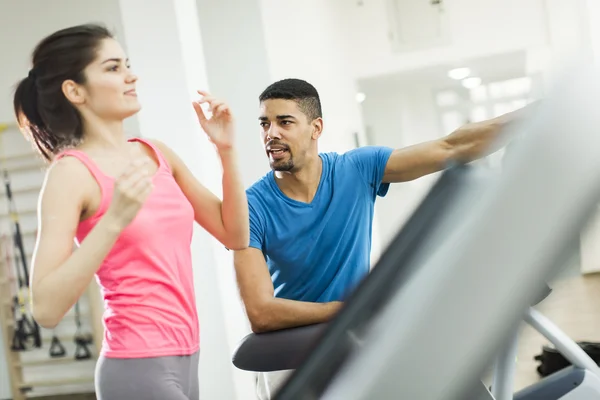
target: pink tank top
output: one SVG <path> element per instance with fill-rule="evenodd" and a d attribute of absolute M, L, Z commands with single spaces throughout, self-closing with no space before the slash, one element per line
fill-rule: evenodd
<path fill-rule="evenodd" d="M 159 164 L 158 169 L 153 179 L 154 189 L 133 221 L 123 231 L 95 275 L 105 304 L 103 319 L 105 330 L 102 349 L 103 356 L 114 358 L 138 358 L 194 354 L 199 348 L 199 327 L 193 281 L 191 254 L 191 243 L 194 219 L 194 211 L 173 177 L 169 165 L 160 151 L 150 142 L 137 138 L 131 140 L 138 141 L 150 147 L 156 153 Z M 85 153 L 77 150 L 66 150 L 55 159 L 67 156 L 77 157 L 87 167 L 99 184 L 102 194 L 100 205 L 96 213 L 79 224 L 76 237 L 80 244 L 105 213 L 112 199 L 114 179 L 103 173 Z"/>

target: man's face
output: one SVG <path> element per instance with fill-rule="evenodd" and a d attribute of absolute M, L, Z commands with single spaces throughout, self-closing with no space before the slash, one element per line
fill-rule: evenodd
<path fill-rule="evenodd" d="M 261 138 L 272 170 L 293 172 L 302 166 L 307 155 L 316 146 L 312 146 L 312 140 L 317 139 L 320 133 L 318 129 L 320 118 L 314 121 L 309 121 L 307 117 L 300 109 L 296 101 L 281 99 L 268 99 L 261 103 L 259 120 L 261 128 Z"/>

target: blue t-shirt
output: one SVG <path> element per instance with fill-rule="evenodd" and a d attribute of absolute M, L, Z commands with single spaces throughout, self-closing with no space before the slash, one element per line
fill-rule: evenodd
<path fill-rule="evenodd" d="M 386 164 L 392 151 L 391 147 L 367 146 L 349 151 L 343 154 L 331 153 L 320 153 L 323 166 L 319 186 L 311 203 L 303 203 L 289 198 L 278 188 L 272 170 L 247 190 L 250 219 L 250 246 L 262 250 L 273 282 L 276 297 L 302 301 L 321 302 L 343 300 L 369 272 L 373 215 L 376 196 L 384 197 L 390 185 L 382 183 Z"/>

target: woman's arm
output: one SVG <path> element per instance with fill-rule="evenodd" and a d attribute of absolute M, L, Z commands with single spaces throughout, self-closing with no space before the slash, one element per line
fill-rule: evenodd
<path fill-rule="evenodd" d="M 155 140 L 151 141 L 161 150 L 169 163 L 175 179 L 188 200 L 192 204 L 195 214 L 195 220 L 208 232 L 226 247 L 233 250 L 245 249 L 249 243 L 249 221 L 247 201 L 245 192 L 237 165 L 237 157 L 233 148 L 219 152 L 223 170 L 222 182 L 223 186 L 223 197 L 222 201 L 198 181 L 178 155 L 162 142 Z"/>
<path fill-rule="evenodd" d="M 40 196 L 38 207 L 38 234 L 33 256 L 31 282 L 32 309 L 35 320 L 44 328 L 54 328 L 87 288 L 94 275 L 113 246 L 119 235 L 137 213 L 151 189 L 150 178 L 144 168 L 146 162 L 136 161 L 115 181 L 115 192 L 109 209 L 81 243 L 78 249 L 73 251 L 74 240 L 82 212 L 88 203 L 89 195 L 93 189 L 91 176 L 84 165 L 74 158 L 67 157 L 57 161 L 48 172 Z"/>
<path fill-rule="evenodd" d="M 237 158 L 234 148 L 234 121 L 229 108 L 225 103 L 214 98 L 206 92 L 198 91 L 202 98 L 198 101 L 193 103 L 200 125 L 210 140 L 215 146 L 220 157 L 223 169 L 222 183 L 223 187 L 223 197 L 222 201 L 212 193 L 198 181 L 180 158 L 162 142 L 154 141 L 166 157 L 171 166 L 174 177 L 183 192 L 194 208 L 195 220 L 214 237 L 229 249 L 240 250 L 247 248 L 249 244 L 249 217 L 247 200 L 237 163 Z M 212 112 L 211 118 L 206 118 L 205 114 L 201 107 L 203 103 L 209 104 L 208 110 Z"/>
<path fill-rule="evenodd" d="M 33 256 L 31 280 L 32 308 L 35 320 L 45 328 L 54 328 L 87 288 L 98 268 L 118 237 L 120 230 L 117 225 L 108 219 L 102 219 L 81 244 L 80 248 L 73 252 L 75 234 L 86 199 L 89 186 L 81 183 L 89 180 L 89 173 L 84 166 L 75 159 L 62 158 L 48 172 L 40 197 L 38 208 L 38 234 Z"/>
<path fill-rule="evenodd" d="M 229 249 L 238 250 L 247 248 L 249 244 L 249 214 L 246 193 L 242 181 L 240 172 L 237 163 L 237 154 L 233 148 L 219 150 L 219 154 L 223 169 L 222 183 L 223 191 L 223 198 L 221 210 L 223 225 L 229 236 L 233 236 L 237 240 L 233 240 L 230 247 L 225 244 Z"/>

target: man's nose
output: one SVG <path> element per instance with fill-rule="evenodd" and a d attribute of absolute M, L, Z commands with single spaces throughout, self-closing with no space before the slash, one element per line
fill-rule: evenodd
<path fill-rule="evenodd" d="M 277 139 L 281 139 L 281 136 L 277 127 L 272 124 L 267 132 L 267 140 Z"/>

